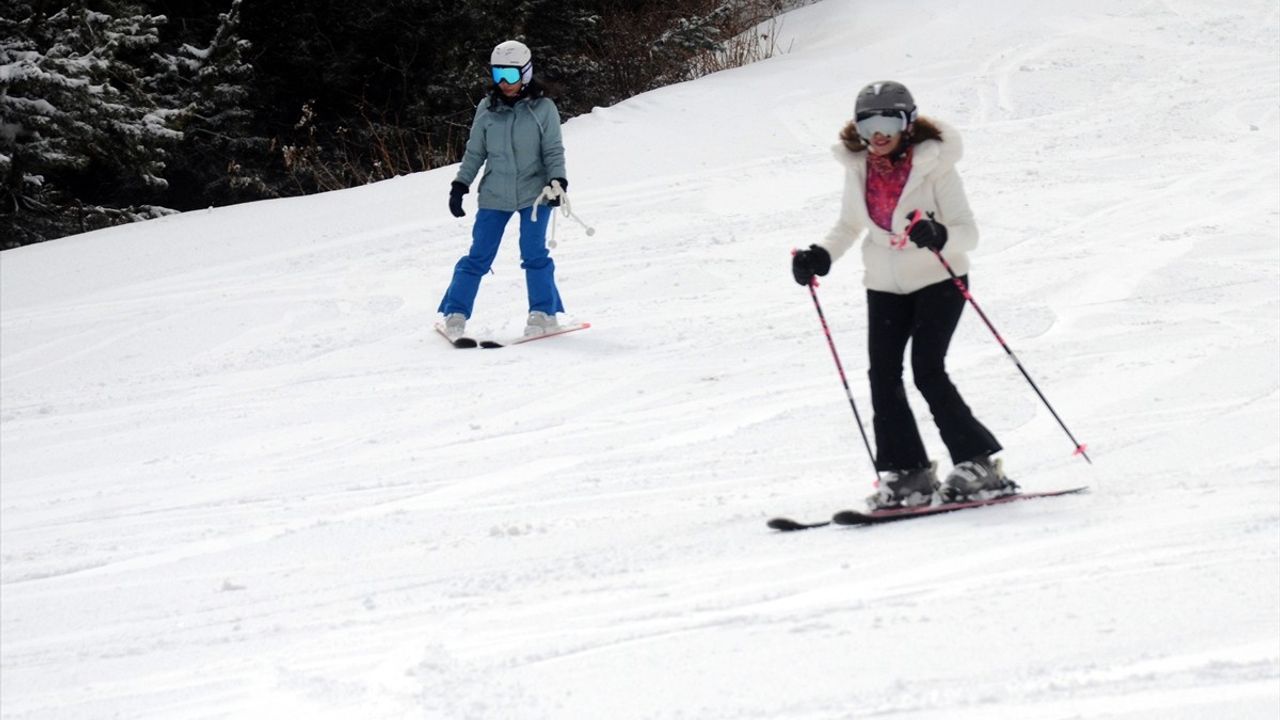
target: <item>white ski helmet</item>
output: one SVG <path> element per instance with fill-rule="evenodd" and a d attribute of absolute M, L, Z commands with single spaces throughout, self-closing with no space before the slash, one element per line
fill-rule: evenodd
<path fill-rule="evenodd" d="M 515 68 L 519 69 L 521 84 L 527 84 L 532 80 L 533 68 L 531 51 L 525 44 L 514 40 L 508 40 L 496 46 L 491 53 L 490 63 L 491 67 Z"/>

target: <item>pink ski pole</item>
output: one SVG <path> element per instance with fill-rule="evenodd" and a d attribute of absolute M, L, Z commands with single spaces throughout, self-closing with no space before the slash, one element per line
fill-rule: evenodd
<path fill-rule="evenodd" d="M 965 299 L 969 302 L 1018 369 L 1074 445 L 1076 450 L 1073 454 L 1082 456 L 1088 463 L 1093 464 L 1087 453 L 1087 446 L 1077 441 L 1058 414 L 1038 387 L 1008 344 L 996 329 L 971 294 L 964 282 L 956 274 L 950 265 L 937 249 L 930 248 L 949 274 L 953 282 Z M 911 229 L 924 217 L 917 209 L 910 217 L 910 222 L 903 234 L 903 238 L 908 237 Z"/>
<path fill-rule="evenodd" d="M 851 407 L 861 436 L 868 454 L 871 460 L 874 469 L 875 457 L 866 433 L 848 383 L 847 378 L 833 340 L 828 324 L 816 293 L 818 283 L 816 278 L 812 278 L 808 285 L 812 299 L 823 329 L 849 403 Z"/>

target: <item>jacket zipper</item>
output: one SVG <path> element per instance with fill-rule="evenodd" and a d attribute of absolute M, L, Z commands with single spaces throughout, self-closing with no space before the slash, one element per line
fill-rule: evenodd
<path fill-rule="evenodd" d="M 514 136 L 515 125 L 518 120 L 518 108 L 520 103 L 518 102 L 512 109 L 512 118 L 509 128 L 509 144 L 511 161 L 513 170 L 512 175 L 513 179 L 512 188 L 512 201 L 513 209 L 518 212 L 519 208 L 519 175 Z"/>

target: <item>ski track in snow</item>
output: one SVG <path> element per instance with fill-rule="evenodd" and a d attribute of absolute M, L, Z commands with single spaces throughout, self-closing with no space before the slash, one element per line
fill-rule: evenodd
<path fill-rule="evenodd" d="M 471 228 L 443 212 L 451 167 L 340 193 L 195 212 L 0 253 L 0 717 L 9 718 L 891 718 L 895 720 L 1275 718 L 1280 712 L 1280 126 L 1280 12 L 1272 2 L 954 3 L 827 2 L 790 12 L 779 31 L 790 54 L 642 96 L 570 121 L 564 128 L 577 210 L 599 233 L 557 219 L 557 272 L 571 314 L 594 328 L 533 346 L 456 352 L 430 330 L 437 301 Z M 829 153 L 862 81 L 904 79 L 924 108 L 964 131 L 962 173 L 983 233 L 972 276 L 974 295 L 1096 462 L 1086 465 L 971 310 L 954 339 L 949 369 L 977 413 L 1001 438 L 1011 474 L 1034 491 L 1088 483 L 1094 491 L 884 526 L 772 534 L 763 523 L 774 514 L 812 520 L 860 503 L 874 479 L 808 295 L 789 281 L 789 253 L 826 233 L 838 210 L 841 170 Z M 818 290 L 860 410 L 869 421 L 860 266 L 855 249 Z M 507 238 L 471 324 L 483 338 L 519 333 L 525 297 L 515 243 Z M 931 450 L 947 465 L 921 397 L 907 388 Z"/>

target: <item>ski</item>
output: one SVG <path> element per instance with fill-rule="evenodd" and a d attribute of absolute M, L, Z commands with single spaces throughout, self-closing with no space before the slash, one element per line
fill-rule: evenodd
<path fill-rule="evenodd" d="M 555 330 L 538 335 L 526 336 L 519 337 L 505 342 L 501 342 L 493 340 L 483 340 L 478 343 L 481 348 L 494 349 L 548 338 L 590 328 L 591 324 L 587 322 L 559 325 Z"/>
<path fill-rule="evenodd" d="M 886 510 L 862 512 L 851 510 L 844 510 L 836 513 L 830 520 L 806 523 L 783 517 L 772 518 L 766 523 L 769 528 L 785 532 L 789 532 L 822 527 L 833 524 L 854 526 L 877 524 L 954 512 L 961 510 L 1004 504 L 1015 501 L 1082 493 L 1087 492 L 1089 488 L 1084 486 L 1064 490 L 1041 492 L 1017 493 L 987 500 L 982 500 Z"/>
<path fill-rule="evenodd" d="M 767 524 L 770 528 L 786 532 L 802 530 L 821 527 L 831 524 L 830 520 L 811 523 L 806 523 L 800 522 L 783 517 L 777 517 L 769 520 Z"/>
<path fill-rule="evenodd" d="M 864 512 L 849 510 L 840 511 L 832 517 L 832 523 L 839 525 L 863 525 L 876 524 L 929 516 L 982 507 L 1004 504 L 1017 501 L 1087 492 L 1089 487 L 1083 486 L 1064 490 L 1026 493 L 1021 492 L 985 500 L 980 500 L 916 507 Z"/>
<path fill-rule="evenodd" d="M 435 323 L 435 329 L 442 337 L 456 348 L 463 349 L 478 348 L 479 342 L 475 339 L 470 337 L 464 336 L 453 338 L 448 335 L 443 324 Z"/>

